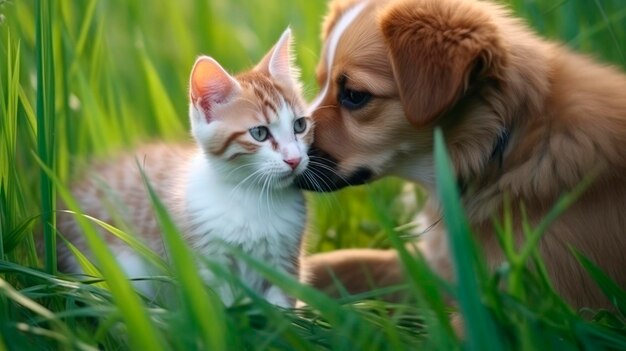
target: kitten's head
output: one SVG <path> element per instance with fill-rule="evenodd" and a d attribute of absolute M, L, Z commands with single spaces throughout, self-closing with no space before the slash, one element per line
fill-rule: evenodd
<path fill-rule="evenodd" d="M 307 151 L 313 140 L 312 123 L 310 118 L 304 116 L 305 105 L 300 93 L 297 70 L 292 67 L 290 47 L 291 34 L 288 28 L 276 44 L 253 70 L 232 77 L 214 59 L 204 56 L 199 58 L 192 69 L 190 81 L 190 114 L 192 134 L 212 163 L 216 164 L 218 169 L 232 179 L 274 187 L 283 187 L 291 184 L 296 176 L 301 174 L 308 165 Z"/>

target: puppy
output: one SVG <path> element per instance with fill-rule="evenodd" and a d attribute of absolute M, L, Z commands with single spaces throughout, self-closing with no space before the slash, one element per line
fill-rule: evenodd
<path fill-rule="evenodd" d="M 539 246 L 555 288 L 572 306 L 599 308 L 610 304 L 569 251 L 570 244 L 596 263 L 621 286 L 626 288 L 626 75 L 615 68 L 600 64 L 558 45 L 540 38 L 502 6 L 486 1 L 458 0 L 333 0 L 323 26 L 323 50 L 316 74 L 321 90 L 310 109 L 317 128 L 312 156 L 318 161 L 309 166 L 316 179 L 300 179 L 300 187 L 315 191 L 331 191 L 393 175 L 421 184 L 434 200 L 426 212 L 434 223 L 440 216 L 436 201 L 433 153 L 433 128 L 442 128 L 470 224 L 490 267 L 496 267 L 504 258 L 494 233 L 492 216 L 500 217 L 505 197 L 510 198 L 517 240 L 522 243 L 522 206 L 531 225 L 536 225 L 561 195 L 570 191 L 592 173 L 593 182 L 582 195 L 547 231 Z M 353 293 L 375 286 L 401 282 L 404 274 L 394 251 L 348 250 L 310 257 L 305 263 L 312 284 L 323 290 L 333 285 L 335 275 Z M 418 244 L 430 265 L 444 277 L 453 278 L 444 226 L 439 222 Z"/>

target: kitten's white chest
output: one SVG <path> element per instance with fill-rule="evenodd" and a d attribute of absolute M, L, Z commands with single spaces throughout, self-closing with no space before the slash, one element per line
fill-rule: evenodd
<path fill-rule="evenodd" d="M 292 261 L 298 254 L 305 223 L 306 211 L 302 193 L 295 188 L 275 189 L 263 189 L 256 186 L 251 186 L 225 183 L 215 176 L 206 160 L 200 157 L 193 162 L 186 191 L 186 234 L 191 246 L 203 256 L 211 258 L 224 254 L 220 241 L 239 248 L 246 253 L 272 265 L 285 269 L 290 265 L 295 265 Z"/>
<path fill-rule="evenodd" d="M 209 239 L 218 239 L 236 245 L 246 245 L 261 239 L 268 241 L 287 244 L 293 239 L 299 240 L 305 222 L 305 207 L 302 193 L 296 189 L 290 188 L 275 190 L 242 184 L 230 184 L 222 182 L 215 176 L 207 162 L 201 156 L 193 161 L 186 192 L 186 214 L 190 231 L 190 239 L 202 241 L 202 237 Z"/>
<path fill-rule="evenodd" d="M 252 289 L 263 293 L 270 301 L 274 295 L 278 300 L 272 302 L 282 305 L 289 305 L 283 293 L 273 291 L 257 271 L 231 256 L 223 243 L 236 247 L 246 254 L 279 270 L 293 274 L 297 273 L 297 259 L 305 223 L 306 211 L 302 193 L 295 188 L 271 189 L 236 184 L 225 182 L 216 176 L 205 159 L 198 157 L 192 164 L 192 170 L 189 174 L 185 196 L 185 232 L 188 242 L 201 258 L 218 263 L 228 268 Z M 216 287 L 222 298 L 228 304 L 233 296 L 228 287 Z M 210 271 L 203 270 L 204 277 L 210 281 L 214 278 Z"/>

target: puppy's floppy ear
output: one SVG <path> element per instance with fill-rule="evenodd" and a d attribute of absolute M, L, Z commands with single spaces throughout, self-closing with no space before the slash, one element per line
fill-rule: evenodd
<path fill-rule="evenodd" d="M 420 1 L 404 1 L 397 5 L 392 5 L 381 13 L 379 19 L 382 32 L 389 50 L 394 76 L 397 82 L 406 117 L 415 127 L 421 127 L 431 123 L 439 116 L 451 108 L 466 91 L 474 72 L 483 78 L 499 78 L 504 65 L 506 54 L 500 43 L 497 27 L 491 22 L 487 13 L 478 4 L 459 1 L 424 0 Z"/>

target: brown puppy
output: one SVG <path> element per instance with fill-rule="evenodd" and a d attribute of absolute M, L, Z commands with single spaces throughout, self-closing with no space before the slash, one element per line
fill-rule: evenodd
<path fill-rule="evenodd" d="M 493 3 L 468 0 L 334 0 L 323 27 L 324 50 L 316 74 L 322 90 L 310 108 L 316 124 L 315 154 L 324 165 L 310 168 L 317 173 L 316 181 L 301 180 L 301 187 L 317 191 L 331 191 L 349 185 L 361 184 L 387 175 L 396 175 L 421 184 L 432 193 L 433 203 L 427 212 L 438 220 L 432 153 L 434 127 L 442 127 L 458 180 L 462 187 L 462 197 L 471 225 L 490 265 L 497 266 L 503 257 L 493 231 L 491 215 L 500 213 L 505 194 L 511 198 L 516 229 L 521 242 L 520 207 L 524 204 L 530 224 L 537 224 L 560 195 L 568 192 L 592 172 L 596 175 L 594 182 L 577 202 L 549 228 L 540 246 L 555 287 L 573 306 L 602 307 L 610 304 L 568 251 L 568 245 L 577 248 L 601 267 L 622 286 L 626 288 L 626 77 L 623 73 L 540 38 L 502 7 Z M 402 281 L 402 272 L 394 252 L 347 250 L 312 257 L 306 262 L 313 285 L 325 289 L 333 283 L 325 267 L 329 266 L 353 293 L 370 287 L 368 275 L 381 285 Z M 443 276 L 452 278 L 445 230 L 439 223 L 419 244 L 430 264 Z"/>

